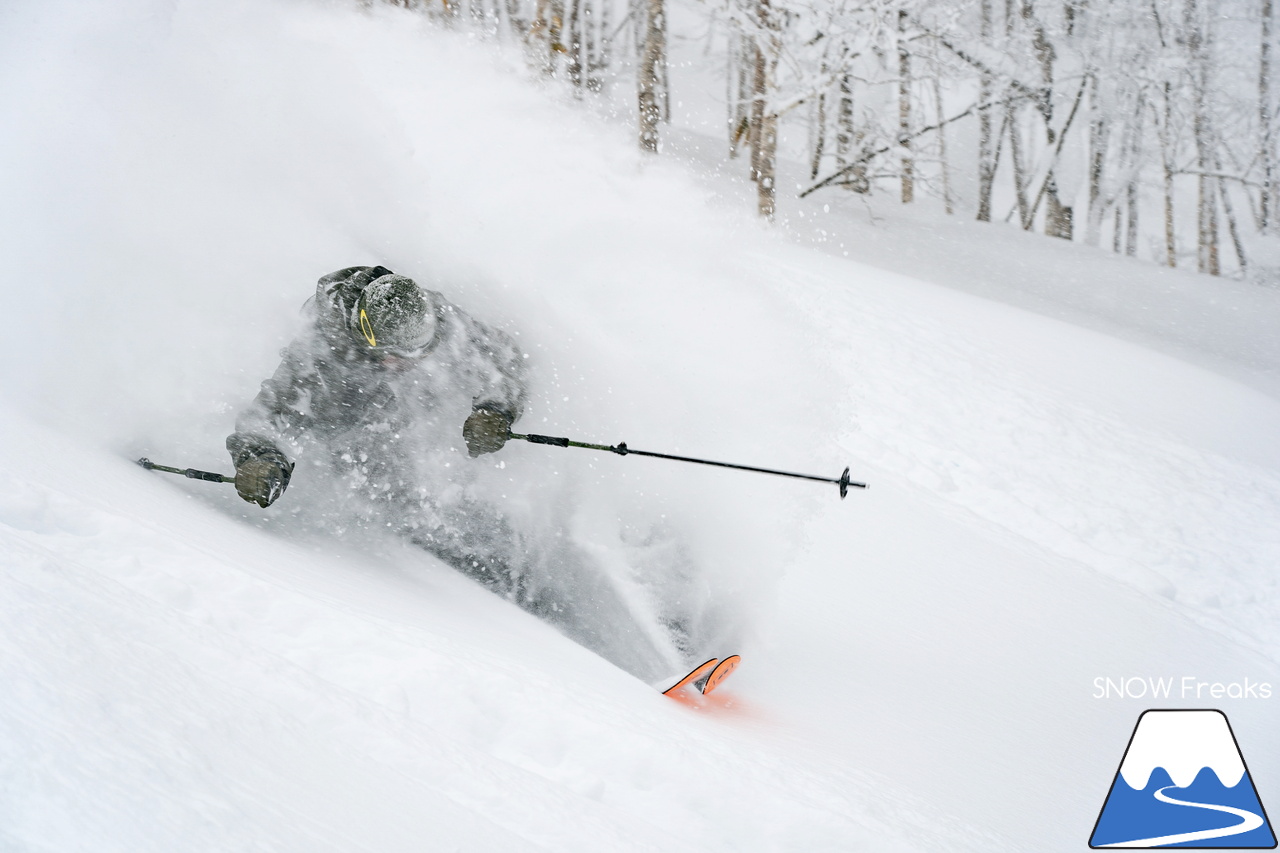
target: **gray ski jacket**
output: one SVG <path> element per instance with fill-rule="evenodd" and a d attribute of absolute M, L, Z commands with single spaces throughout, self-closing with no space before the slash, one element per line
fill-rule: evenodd
<path fill-rule="evenodd" d="M 435 334 L 423 348 L 402 356 L 380 357 L 354 338 L 348 322 L 363 288 L 386 269 L 351 266 L 320 278 L 315 296 L 304 305 L 308 328 L 282 352 L 282 361 L 248 408 L 240 413 L 226 444 L 235 465 L 271 446 L 293 458 L 321 445 L 340 468 L 358 472 L 367 491 L 428 488 L 460 453 L 462 424 L 473 408 L 482 407 L 502 412 L 514 422 L 522 412 L 527 395 L 526 359 L 507 334 L 477 321 L 433 291 L 425 291 L 435 315 Z"/>

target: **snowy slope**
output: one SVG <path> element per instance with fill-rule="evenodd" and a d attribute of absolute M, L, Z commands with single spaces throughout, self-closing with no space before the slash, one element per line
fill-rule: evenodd
<path fill-rule="evenodd" d="M 629 132 L 518 78 L 519 60 L 424 26 L 412 15 L 297 2 L 203 4 L 136 1 L 108 10 L 23 2 L 0 11 L 0 216 L 7 299 L 22 319 L 3 338 L 0 489 L 0 848 L 17 850 L 330 849 L 1070 850 L 1083 848 L 1142 701 L 1093 699 L 1094 677 L 1173 676 L 1280 684 L 1280 607 L 1273 573 L 1280 551 L 1280 403 L 1269 393 L 1276 364 L 1250 323 L 1207 322 L 1182 335 L 1141 320 L 1142 299 L 1090 314 L 1063 293 L 1024 305 L 1006 272 L 975 297 L 981 272 L 1016 266 L 1051 284 L 1073 262 L 1135 284 L 1174 317 L 1191 301 L 1159 271 L 987 228 L 953 271 L 939 257 L 847 259 L 808 239 L 793 208 L 786 228 L 765 230 L 731 203 L 742 183 L 636 153 Z M 686 537 L 722 607 L 736 616 L 747 661 L 712 708 L 680 707 L 411 548 L 317 529 L 285 502 L 260 513 L 223 487 L 144 473 L 131 457 L 226 471 L 220 440 L 297 325 L 297 309 L 320 273 L 375 260 L 433 282 L 464 307 L 520 335 L 537 376 L 528 429 L 836 476 L 846 463 L 873 487 L 841 503 L 831 487 L 521 445 L 502 451 L 514 501 L 553 495 L 583 542 L 608 552 L 625 526 L 668 525 Z M 1264 802 L 1280 787 L 1280 741 L 1271 700 L 1223 700 Z M 885 244 L 928 246 L 959 229 L 895 218 Z M 1223 316 L 1276 312 L 1274 294 L 1246 293 Z M 856 215 L 823 224 L 866 234 Z"/>
<path fill-rule="evenodd" d="M 9 435 L 37 455 L 76 465 L 74 472 L 15 462 L 6 466 L 3 761 L 5 841 L 15 849 L 236 849 L 253 843 L 276 849 L 730 849 L 809 838 L 819 847 L 904 834 L 880 825 L 903 809 L 855 769 L 794 760 L 764 716 L 743 708 L 716 722 L 692 714 L 459 577 L 410 553 L 347 553 L 338 544 L 285 542 L 214 514 L 123 461 L 97 457 L 18 426 Z M 95 495 L 76 484 L 81 476 L 114 484 Z M 750 814 L 766 801 L 772 805 L 764 825 Z"/>

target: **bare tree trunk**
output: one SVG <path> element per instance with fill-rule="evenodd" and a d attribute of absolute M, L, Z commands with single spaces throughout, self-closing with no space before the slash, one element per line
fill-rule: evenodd
<path fill-rule="evenodd" d="M 751 179 L 758 183 L 761 175 L 761 130 L 764 122 L 765 104 L 767 93 L 766 81 L 767 79 L 765 53 L 761 44 L 761 35 L 752 40 L 751 102 L 748 139 L 751 147 Z M 768 0 L 756 0 L 757 4 L 762 4 Z M 759 5 L 756 13 L 760 15 Z"/>
<path fill-rule="evenodd" d="M 609 11 L 612 4 L 607 1 L 599 4 L 598 21 L 593 20 L 587 30 L 588 35 L 587 52 L 587 79 L 586 83 L 588 90 L 596 93 L 603 92 L 610 61 L 610 24 Z M 588 6 L 588 11 L 592 10 L 593 6 Z"/>
<path fill-rule="evenodd" d="M 991 218 L 991 202 L 995 171 L 992 132 L 992 116 L 989 108 L 984 108 L 979 113 L 978 190 L 978 200 L 977 221 L 988 222 Z M 992 34 L 992 15 L 991 0 L 981 0 L 981 37 L 984 46 L 989 44 Z M 992 76 L 985 66 L 981 71 L 979 96 L 980 104 L 986 105 L 991 103 L 994 89 Z"/>
<path fill-rule="evenodd" d="M 1059 194 L 1055 173 L 1052 165 L 1045 178 L 1044 195 L 1046 200 L 1045 235 L 1068 240 L 1073 240 L 1073 208 L 1063 203 Z M 1047 141 L 1051 147 L 1055 141 L 1055 136 L 1052 128 L 1046 121 Z M 1065 134 L 1068 128 L 1064 128 L 1061 133 Z M 1031 216 L 1034 217 L 1035 210 L 1031 210 Z M 1052 156 L 1057 157 L 1056 151 Z"/>
<path fill-rule="evenodd" d="M 1147 95 L 1141 91 L 1136 97 L 1128 128 L 1125 193 L 1126 220 L 1127 226 L 1126 231 L 1125 252 L 1126 256 L 1136 256 L 1139 237 L 1139 210 L 1140 206 L 1139 181 L 1144 158 L 1145 140 L 1145 126 L 1147 111 Z"/>
<path fill-rule="evenodd" d="M 566 49 L 564 43 L 564 25 L 565 15 L 564 0 L 550 0 L 550 14 L 548 32 L 550 43 L 550 61 L 553 74 L 557 64 L 556 55 L 564 53 Z"/>
<path fill-rule="evenodd" d="M 1247 270 L 1248 264 L 1234 213 L 1233 207 L 1226 183 L 1222 176 L 1222 163 L 1215 149 L 1213 164 L 1216 175 L 1215 181 L 1229 233 L 1240 271 L 1243 275 Z"/>
<path fill-rule="evenodd" d="M 754 66 L 754 53 L 748 47 L 749 43 L 736 23 L 731 23 L 732 29 L 729 37 L 730 45 L 728 84 L 728 111 L 729 155 L 732 160 L 739 155 L 743 142 L 749 145 L 750 129 L 751 77 Z"/>
<path fill-rule="evenodd" d="M 850 162 L 854 138 L 854 121 L 853 110 L 852 81 L 848 73 L 841 75 L 839 83 L 839 97 L 837 103 L 836 130 L 836 155 L 838 167 L 844 167 Z"/>
<path fill-rule="evenodd" d="M 1136 180 L 1130 180 L 1126 186 L 1127 216 L 1127 222 L 1125 252 L 1126 256 L 1135 257 L 1137 252 L 1139 232 L 1139 203 L 1138 188 Z"/>
<path fill-rule="evenodd" d="M 756 64 L 754 78 L 752 111 L 753 175 L 757 185 L 757 205 L 759 216 L 772 220 L 776 205 L 776 173 L 777 118 L 767 101 L 771 87 L 772 65 L 779 48 L 770 0 L 756 0 L 758 35 L 756 39 Z"/>
<path fill-rule="evenodd" d="M 911 139 L 911 55 L 907 48 L 905 32 L 908 15 L 905 10 L 899 10 L 897 20 L 897 48 L 899 79 L 899 143 L 901 147 L 901 200 L 903 204 L 912 203 L 914 195 L 914 174 Z"/>
<path fill-rule="evenodd" d="M 1218 250 L 1217 204 L 1214 179 L 1211 175 L 1211 136 L 1207 104 L 1208 66 L 1205 31 L 1202 26 L 1196 0 L 1185 0 L 1186 31 L 1193 101 L 1193 129 L 1198 171 L 1198 270 L 1213 275 L 1220 275 Z"/>
<path fill-rule="evenodd" d="M 1144 136 L 1143 132 L 1146 109 L 1145 96 L 1139 96 L 1132 119 L 1133 123 L 1131 129 L 1128 164 L 1129 168 L 1129 178 L 1126 184 L 1127 227 L 1126 232 L 1125 254 L 1131 257 L 1136 256 L 1139 234 L 1139 208 L 1138 177 L 1143 153 Z"/>
<path fill-rule="evenodd" d="M 518 38 L 527 38 L 530 22 L 525 19 L 521 16 L 521 4 L 520 0 L 506 0 L 505 5 L 506 20 L 511 33 Z"/>
<path fill-rule="evenodd" d="M 574 89 L 575 96 L 580 97 L 584 82 L 582 20 L 582 4 L 588 0 L 569 0 L 569 5 L 567 25 L 568 32 L 566 48 L 567 54 L 567 70 L 570 82 Z"/>
<path fill-rule="evenodd" d="M 1103 181 L 1110 130 L 1110 125 L 1099 102 L 1098 81 L 1096 76 L 1091 76 L 1089 85 L 1091 118 L 1089 132 L 1088 214 L 1085 241 L 1087 245 L 1095 246 L 1099 245 L 1103 221 L 1106 211 L 1105 197 L 1103 191 Z"/>
<path fill-rule="evenodd" d="M 1245 253 L 1238 229 L 1228 191 L 1223 179 L 1219 177 L 1216 181 L 1234 250 L 1241 273 L 1245 272 L 1248 266 Z"/>
<path fill-rule="evenodd" d="M 1213 181 L 1209 176 L 1201 174 L 1198 179 L 1198 198 L 1197 202 L 1198 222 L 1198 241 L 1197 270 L 1217 276 L 1220 272 L 1218 257 L 1216 205 L 1213 195 Z"/>
<path fill-rule="evenodd" d="M 1198 179 L 1198 235 L 1199 239 L 1198 268 L 1200 272 L 1205 272 L 1215 276 L 1220 274 L 1218 242 L 1218 230 L 1216 200 L 1214 196 L 1214 181 L 1209 175 L 1201 173 Z"/>
<path fill-rule="evenodd" d="M 1056 53 L 1045 29 L 1036 18 L 1030 0 L 1023 0 L 1021 7 L 1021 17 L 1033 33 L 1032 47 L 1040 66 L 1044 94 L 1039 108 L 1043 119 L 1047 144 L 1051 147 L 1058 141 L 1052 124 L 1053 116 L 1052 94 L 1055 86 L 1054 67 Z M 1046 176 L 1044 185 L 1046 202 L 1045 235 L 1071 240 L 1073 235 L 1073 209 L 1062 203 L 1058 193 L 1055 175 L 1051 168 Z M 1066 127 L 1061 132 L 1066 133 Z"/>
<path fill-rule="evenodd" d="M 1010 118 L 1008 124 L 1010 149 L 1016 204 L 1020 223 L 1024 230 L 1031 230 L 1033 222 L 1027 197 L 1027 181 L 1022 160 L 1020 133 L 1014 107 L 1009 106 Z"/>
<path fill-rule="evenodd" d="M 818 94 L 814 102 L 810 120 L 810 155 L 811 180 L 815 180 L 820 172 L 821 162 L 825 153 L 825 146 L 827 133 L 826 104 L 826 92 Z M 825 66 L 822 70 L 825 76 L 826 70 Z"/>
<path fill-rule="evenodd" d="M 761 155 L 760 160 L 760 172 L 757 183 L 758 214 L 768 220 L 772 220 L 776 209 L 776 158 L 777 136 L 777 115 L 766 112 L 760 134 Z"/>
<path fill-rule="evenodd" d="M 940 79 L 941 69 L 938 63 L 935 48 L 934 63 L 933 87 L 937 113 L 939 150 L 942 187 L 945 213 L 951 216 L 954 212 L 950 182 L 949 167 L 947 153 L 947 143 L 943 97 Z"/>
<path fill-rule="evenodd" d="M 1073 239 L 1073 207 L 1061 203 L 1055 179 L 1052 172 L 1047 178 L 1045 231 L 1045 235 L 1069 240 Z"/>
<path fill-rule="evenodd" d="M 660 20 L 659 26 L 663 60 L 658 66 L 657 81 L 657 100 L 660 110 L 660 120 L 668 125 L 671 121 L 671 103 L 670 96 L 669 63 L 667 59 L 667 34 L 665 8 Z"/>
<path fill-rule="evenodd" d="M 847 73 L 841 76 L 839 83 L 839 95 L 836 124 L 836 153 L 837 169 L 843 169 L 853 161 L 862 140 L 862 134 L 857 131 L 855 123 L 852 76 Z M 858 193 L 866 193 L 870 191 L 870 186 L 867 163 L 861 160 L 853 169 L 849 177 L 843 184 L 847 188 Z"/>
<path fill-rule="evenodd" d="M 526 40 L 528 51 L 539 71 L 546 76 L 551 76 L 554 72 L 553 50 L 551 32 L 551 21 L 552 11 L 551 0 L 536 0 L 534 18 L 530 26 Z"/>
<path fill-rule="evenodd" d="M 647 0 L 647 19 L 638 78 L 639 122 L 639 139 L 642 150 L 657 153 L 659 149 L 658 125 L 661 117 L 661 109 L 658 93 L 660 66 L 666 63 L 663 18 L 665 13 L 663 0 Z"/>
<path fill-rule="evenodd" d="M 1264 235 L 1276 228 L 1277 208 L 1276 163 L 1276 139 L 1272 125 L 1271 102 L 1271 67 L 1273 0 L 1262 0 L 1260 19 L 1261 41 L 1259 71 L 1259 142 L 1263 173 L 1261 197 L 1260 230 Z"/>
<path fill-rule="evenodd" d="M 1177 264 L 1175 218 L 1174 217 L 1174 171 L 1172 131 L 1172 106 L 1171 83 L 1164 82 L 1164 106 L 1163 119 L 1159 122 L 1164 198 L 1164 218 L 1166 261 L 1167 267 L 1176 268 Z"/>

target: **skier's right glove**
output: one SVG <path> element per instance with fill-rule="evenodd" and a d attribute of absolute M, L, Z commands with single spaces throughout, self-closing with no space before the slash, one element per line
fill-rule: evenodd
<path fill-rule="evenodd" d="M 269 506 L 282 495 L 288 486 L 294 465 L 289 462 L 282 452 L 273 446 L 256 446 L 242 449 L 234 458 L 236 468 L 235 485 L 237 492 L 242 499 L 264 508 Z"/>

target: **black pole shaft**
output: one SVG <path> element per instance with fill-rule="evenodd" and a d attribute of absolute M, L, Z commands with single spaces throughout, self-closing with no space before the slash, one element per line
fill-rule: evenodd
<path fill-rule="evenodd" d="M 508 438 L 523 440 L 532 443 L 563 447 L 576 447 L 610 452 L 620 455 L 638 455 L 754 472 L 794 478 L 839 484 L 842 499 L 846 495 L 849 487 L 867 489 L 867 484 L 849 480 L 849 471 L 847 467 L 840 478 L 833 478 L 789 472 L 766 468 L 631 449 L 623 441 L 616 446 L 593 444 L 575 441 L 566 438 L 532 434 L 526 435 L 511 433 Z"/>
<path fill-rule="evenodd" d="M 155 470 L 182 475 L 188 478 L 214 482 L 234 484 L 236 477 L 189 468 L 183 469 L 159 465 L 144 457 L 138 460 L 138 464 L 148 470 Z"/>

